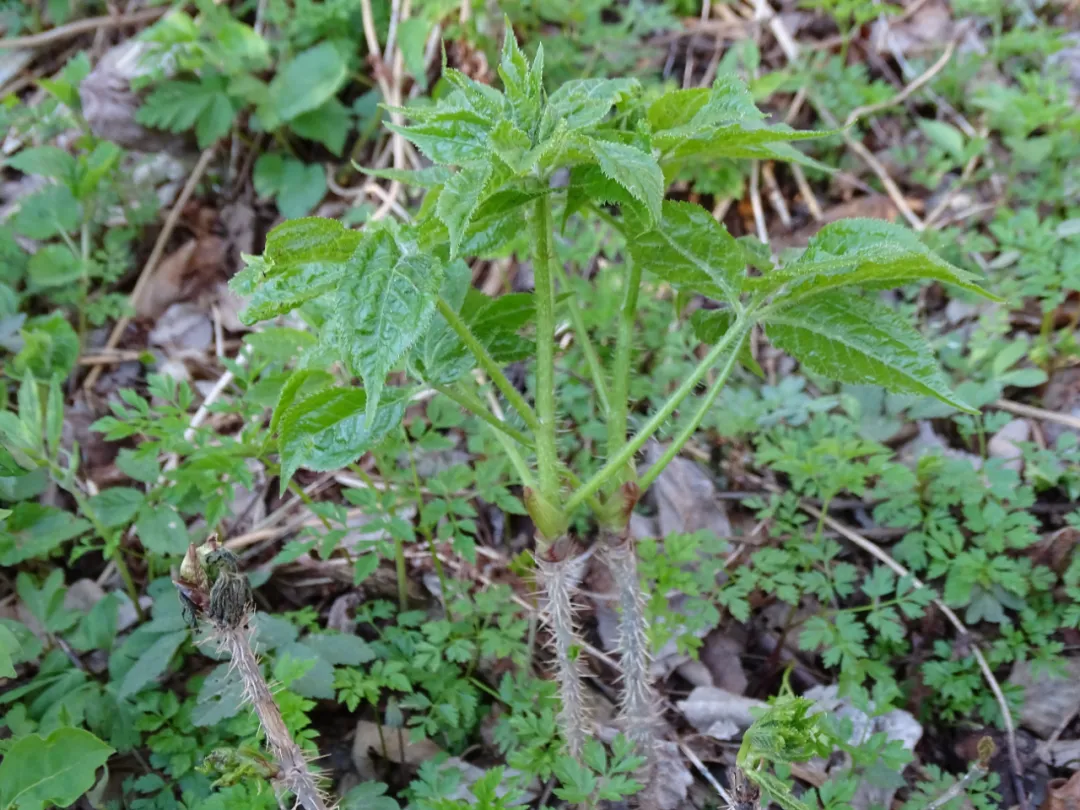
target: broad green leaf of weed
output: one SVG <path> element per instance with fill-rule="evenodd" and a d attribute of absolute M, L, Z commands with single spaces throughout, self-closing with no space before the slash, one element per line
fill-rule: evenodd
<path fill-rule="evenodd" d="M 931 396 L 962 411 L 974 412 L 954 395 L 927 342 L 909 323 L 892 310 L 876 302 L 848 294 L 826 293 L 802 301 L 798 305 L 770 313 L 765 318 L 767 336 L 774 345 L 790 354 L 812 373 L 845 383 L 879 385 L 893 392 Z"/>
<path fill-rule="evenodd" d="M 632 145 L 592 138 L 588 140 L 590 149 L 604 175 L 613 180 L 628 191 L 634 199 L 643 204 L 649 216 L 647 224 L 652 225 L 659 220 L 666 185 L 659 165 L 653 156 Z"/>
<path fill-rule="evenodd" d="M 25 174 L 38 175 L 56 180 L 65 185 L 72 185 L 75 179 L 77 166 L 75 157 L 67 151 L 55 146 L 48 145 L 23 149 L 7 160 L 7 165 Z"/>
<path fill-rule="evenodd" d="M 446 226 L 449 234 L 451 253 L 451 258 L 456 258 L 464 232 L 486 192 L 486 186 L 492 174 L 492 165 L 489 160 L 463 167 L 446 181 L 436 205 L 436 213 Z"/>
<path fill-rule="evenodd" d="M 15 678 L 17 674 L 14 665 L 14 657 L 20 652 L 20 645 L 16 636 L 5 626 L 0 623 L 0 677 L 7 678 Z"/>
<path fill-rule="evenodd" d="M 362 378 L 367 392 L 367 415 L 369 420 L 375 417 L 386 375 L 426 330 L 435 309 L 436 300 L 442 280 L 443 266 L 434 257 L 417 252 L 414 243 L 400 242 L 390 231 L 382 231 L 366 239 L 353 257 L 354 272 L 342 281 L 323 333 L 326 343 L 334 347 L 350 369 Z"/>
<path fill-rule="evenodd" d="M 287 123 L 301 114 L 317 109 L 334 96 L 346 81 L 348 74 L 348 67 L 339 49 L 330 42 L 323 42 L 302 52 L 283 66 L 270 84 L 270 98 L 259 111 L 259 117 L 268 128 L 273 129 L 281 123 Z"/>
<path fill-rule="evenodd" d="M 56 508 L 25 501 L 15 505 L 4 526 L 0 528 L 0 564 L 7 566 L 15 565 L 29 559 L 45 559 L 63 544 L 84 534 L 92 527 L 89 521 Z"/>
<path fill-rule="evenodd" d="M 475 113 L 464 110 L 447 110 L 437 112 L 412 125 L 400 126 L 390 123 L 386 124 L 387 129 L 403 136 L 436 164 L 447 165 L 463 165 L 483 160 L 491 150 L 488 139 L 492 124 Z"/>
<path fill-rule="evenodd" d="M 154 639 L 140 653 L 123 677 L 118 687 L 117 698 L 123 699 L 133 696 L 146 687 L 166 671 L 173 656 L 188 637 L 188 630 L 176 630 L 158 634 L 147 633 L 145 638 L 138 639 L 143 643 L 150 639 Z M 129 644 L 135 639 L 134 635 L 129 641 Z"/>
<path fill-rule="evenodd" d="M 6 810 L 17 807 L 21 810 L 40 810 L 48 806 L 68 807 L 95 784 L 97 769 L 106 762 L 114 750 L 89 732 L 77 728 L 65 727 L 56 729 L 47 737 L 31 734 L 17 740 L 8 750 L 0 766 L 0 806 Z"/>
<path fill-rule="evenodd" d="M 617 103 L 640 92 L 640 82 L 631 78 L 589 78 L 569 81 L 560 86 L 549 98 L 545 113 L 545 130 L 554 130 L 554 122 L 548 119 L 562 119 L 570 132 L 591 128 L 602 122 Z"/>
<path fill-rule="evenodd" d="M 316 218 L 304 218 L 284 223 L 269 233 L 263 257 L 250 265 L 232 281 L 233 288 L 252 293 L 249 304 L 241 317 L 249 324 L 285 313 L 305 302 L 335 287 L 350 270 L 349 262 L 361 239 L 359 232 L 349 230 L 335 220 Z"/>
<path fill-rule="evenodd" d="M 16 232 L 32 239 L 43 240 L 76 230 L 82 216 L 82 209 L 69 188 L 64 185 L 51 185 L 22 199 L 18 210 L 12 218 L 11 225 Z"/>
<path fill-rule="evenodd" d="M 384 396 L 372 420 L 367 419 L 367 396 L 363 390 L 338 388 L 320 392 L 294 404 L 281 418 L 279 446 L 282 462 L 281 485 L 283 492 L 296 470 L 303 466 L 314 471 L 332 470 L 353 462 L 365 452 L 375 446 L 400 424 L 406 404 L 404 393 L 395 393 L 394 397 Z"/>
<path fill-rule="evenodd" d="M 324 145 L 336 156 L 341 157 L 349 131 L 352 126 L 352 115 L 347 107 L 335 98 L 330 98 L 319 107 L 299 115 L 290 122 L 289 127 L 296 135 Z"/>
<path fill-rule="evenodd" d="M 543 45 L 538 46 L 533 63 L 530 67 L 519 47 L 511 27 L 507 26 L 498 73 L 503 81 L 506 96 L 514 122 L 519 128 L 528 133 L 534 132 L 540 116 L 543 93 L 542 77 L 543 63 Z"/>
<path fill-rule="evenodd" d="M 112 487 L 93 496 L 87 501 L 88 508 L 102 525 L 107 528 L 113 528 L 125 525 L 131 522 L 143 504 L 145 497 L 141 491 L 128 487 Z"/>
<path fill-rule="evenodd" d="M 705 209 L 693 204 L 669 201 L 662 203 L 663 218 L 653 229 L 632 238 L 629 246 L 634 261 L 659 278 L 677 287 L 685 287 L 713 298 L 730 302 L 737 301 L 742 282 L 743 267 L 740 252 L 734 238 Z"/>
<path fill-rule="evenodd" d="M 182 555 L 187 548 L 190 540 L 186 526 L 174 507 L 167 504 L 159 504 L 155 506 L 144 505 L 139 511 L 135 524 L 136 531 L 144 548 L 163 557 Z"/>
<path fill-rule="evenodd" d="M 993 300 L 998 299 L 980 287 L 978 277 L 943 260 L 923 245 L 914 233 L 899 225 L 872 219 L 848 219 L 828 224 L 812 238 L 803 254 L 793 262 L 750 282 L 751 289 L 773 292 L 788 284 L 782 299 L 793 301 L 832 289 L 848 286 L 897 286 L 920 281 L 938 281 Z"/>

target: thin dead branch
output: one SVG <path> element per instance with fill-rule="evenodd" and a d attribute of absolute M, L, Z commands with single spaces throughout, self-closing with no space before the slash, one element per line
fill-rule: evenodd
<path fill-rule="evenodd" d="M 167 217 L 150 254 L 130 295 L 130 303 L 132 310 L 137 310 L 137 305 L 140 297 L 153 275 L 155 269 L 163 254 L 169 239 L 178 222 L 183 210 L 209 166 L 217 147 L 213 145 L 204 150 Z M 126 328 L 132 319 L 128 316 L 122 316 L 115 325 L 101 351 L 107 352 L 116 348 Z M 101 374 L 102 365 L 94 365 L 83 382 L 83 391 L 90 391 Z"/>
<path fill-rule="evenodd" d="M 12 38 L 0 39 L 0 49 L 28 49 L 46 46 L 84 34 L 104 29 L 132 26 L 154 21 L 163 16 L 171 10 L 169 7 L 158 7 L 139 11 L 124 15 L 107 15 L 79 20 L 36 34 Z"/>

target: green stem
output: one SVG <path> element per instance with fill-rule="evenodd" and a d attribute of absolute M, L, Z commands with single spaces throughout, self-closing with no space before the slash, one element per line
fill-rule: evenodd
<path fill-rule="evenodd" d="M 558 463 L 556 444 L 554 362 L 555 340 L 554 292 L 551 268 L 554 260 L 552 238 L 552 222 L 550 201 L 546 195 L 534 201 L 530 219 L 534 254 L 533 265 L 537 330 L 536 401 L 539 429 L 536 433 L 540 491 L 544 498 L 553 505 L 559 502 Z"/>
<path fill-rule="evenodd" d="M 612 457 L 626 444 L 629 388 L 629 377 L 633 338 L 642 273 L 641 265 L 636 263 L 627 255 L 629 270 L 626 279 L 626 286 L 618 324 L 617 340 L 612 379 L 612 408 L 609 412 L 607 429 L 608 439 L 608 458 Z"/>
<path fill-rule="evenodd" d="M 691 419 L 668 446 L 660 458 L 652 464 L 640 481 L 639 486 L 642 492 L 646 491 L 665 468 L 694 434 L 710 410 L 736 364 L 738 355 L 747 332 L 744 332 L 737 344 L 733 346 L 719 375 L 708 391 Z"/>
<path fill-rule="evenodd" d="M 646 442 L 667 420 L 717 361 L 722 356 L 733 346 L 741 342 L 751 325 L 750 314 L 743 312 L 737 316 L 734 324 L 698 365 L 690 376 L 686 378 L 658 411 L 652 416 L 632 439 L 620 448 L 594 476 L 571 495 L 565 506 L 567 514 L 581 504 L 586 498 L 595 493 L 609 480 L 621 471 Z"/>
<path fill-rule="evenodd" d="M 574 296 L 570 295 L 566 301 L 577 340 L 585 356 L 599 401 L 604 415 L 610 414 L 611 409 L 610 401 L 601 362 L 586 328 L 582 312 Z M 568 292 L 570 289 L 566 274 L 557 262 L 554 267 L 559 277 L 560 286 Z"/>
<path fill-rule="evenodd" d="M 507 400 L 519 413 L 531 430 L 535 433 L 540 433 L 540 422 L 536 414 L 513 385 L 506 377 L 502 370 L 458 314 L 440 297 L 437 301 L 437 308 L 449 325 L 476 358 L 478 362 Z"/>
<path fill-rule="evenodd" d="M 523 485 L 528 488 L 535 489 L 536 484 L 528 467 L 518 449 L 503 432 L 496 430 L 494 436 L 508 456 Z"/>
<path fill-rule="evenodd" d="M 512 439 L 525 447 L 533 448 L 534 442 L 528 436 L 508 425 L 493 414 L 475 394 L 463 386 L 453 387 L 437 385 L 432 385 L 434 389 L 448 398 L 489 425 L 501 434 Z"/>

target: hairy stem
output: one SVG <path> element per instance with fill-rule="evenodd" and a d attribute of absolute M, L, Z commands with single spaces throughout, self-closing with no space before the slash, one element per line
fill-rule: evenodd
<path fill-rule="evenodd" d="M 584 700 L 584 690 L 582 678 L 581 645 L 576 628 L 574 596 L 584 573 L 584 560 L 571 552 L 563 559 L 537 559 L 537 575 L 543 590 L 542 616 L 550 629 L 561 702 L 559 725 L 571 756 L 578 759 L 589 736 L 590 727 Z M 554 543 L 551 548 L 557 548 L 564 543 Z"/>
<path fill-rule="evenodd" d="M 717 378 L 713 383 L 689 422 L 684 426 L 658 459 L 651 465 L 639 482 L 640 490 L 645 491 L 685 445 L 701 425 L 727 381 L 737 362 L 737 357 L 748 331 L 744 331 L 735 344 L 731 346 L 731 351 Z"/>
<path fill-rule="evenodd" d="M 670 417 L 682 402 L 693 390 L 708 371 L 732 346 L 740 343 L 750 326 L 750 316 L 745 312 L 739 314 L 731 328 L 672 394 L 664 404 L 646 423 L 633 438 L 621 447 L 593 477 L 575 491 L 567 501 L 564 509 L 567 514 L 602 487 L 626 465 L 646 442 Z M 674 442 L 675 452 L 682 447 Z M 682 438 L 684 444 L 689 436 Z"/>
<path fill-rule="evenodd" d="M 623 683 L 619 711 L 623 732 L 646 760 L 641 777 L 645 785 L 650 783 L 654 764 L 657 699 L 651 683 L 650 671 L 651 653 L 648 640 L 648 627 L 643 594 L 638 576 L 635 551 L 627 527 L 621 531 L 602 529 L 601 536 L 604 543 L 604 553 L 614 584 L 619 609 L 618 632 L 618 648 L 621 662 Z"/>
<path fill-rule="evenodd" d="M 328 810 L 327 802 L 319 788 L 317 778 L 310 768 L 304 753 L 291 737 L 252 649 L 246 621 L 231 627 L 224 624 L 216 624 L 217 634 L 231 658 L 233 668 L 238 672 L 243 682 L 245 698 L 252 703 L 266 737 L 268 746 L 280 769 L 277 779 L 289 791 L 295 795 L 298 804 L 308 810 Z"/>
<path fill-rule="evenodd" d="M 533 447 L 533 441 L 523 433 L 508 425 L 493 414 L 475 394 L 464 385 L 453 386 L 433 385 L 435 390 L 446 396 L 461 407 L 479 418 L 497 431 L 524 446 L 529 448 Z"/>
<path fill-rule="evenodd" d="M 629 266 L 629 272 L 626 278 L 626 287 L 619 317 L 614 363 L 612 372 L 611 407 L 609 411 L 607 428 L 608 446 L 608 458 L 613 457 L 627 441 L 627 425 L 630 366 L 633 338 L 642 273 L 641 265 L 636 263 L 627 255 L 626 261 Z"/>
<path fill-rule="evenodd" d="M 557 504 L 559 499 L 558 466 L 556 443 L 554 361 L 555 335 L 554 294 L 552 267 L 554 259 L 552 239 L 552 221 L 550 201 L 546 195 L 535 200 L 530 217 L 530 224 L 533 248 L 533 265 L 537 330 L 536 403 L 539 428 L 537 435 L 537 457 L 541 493 L 551 504 Z"/>
<path fill-rule="evenodd" d="M 536 414 L 505 375 L 502 370 L 483 345 L 472 333 L 468 326 L 460 316 L 444 299 L 440 298 L 436 300 L 438 310 L 450 326 L 475 357 L 480 365 L 507 399 L 511 406 L 517 410 L 534 434 L 540 432 L 540 423 Z"/>

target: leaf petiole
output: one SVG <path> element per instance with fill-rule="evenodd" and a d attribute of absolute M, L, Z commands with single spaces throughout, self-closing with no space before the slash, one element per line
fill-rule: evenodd
<path fill-rule="evenodd" d="M 475 336 L 461 317 L 443 298 L 439 297 L 436 303 L 439 312 L 462 341 L 475 357 L 480 365 L 514 408 L 521 416 L 534 434 L 540 433 L 540 423 L 536 414 L 521 394 L 507 378 L 498 364 L 490 355 L 485 347 Z"/>
<path fill-rule="evenodd" d="M 753 323 L 750 313 L 742 312 L 737 317 L 731 328 L 698 364 L 691 375 L 685 379 L 664 404 L 626 444 L 591 478 L 571 495 L 564 508 L 568 514 L 588 497 L 599 491 L 608 480 L 619 473 L 655 432 L 660 429 L 681 403 L 693 390 L 710 369 L 731 347 L 739 342 Z"/>

